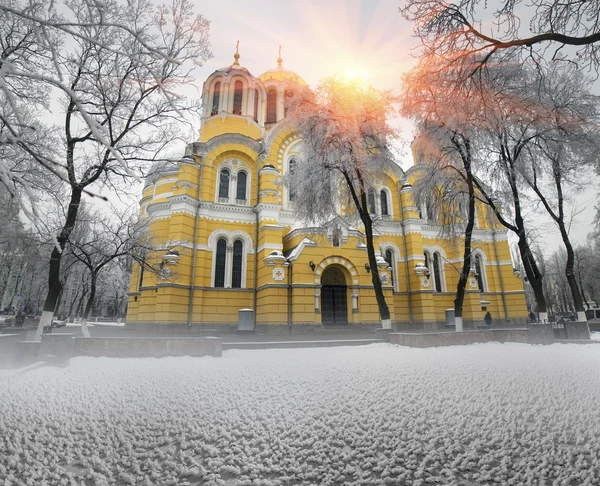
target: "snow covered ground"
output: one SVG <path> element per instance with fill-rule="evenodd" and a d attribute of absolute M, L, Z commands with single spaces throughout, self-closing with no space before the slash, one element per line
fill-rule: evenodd
<path fill-rule="evenodd" d="M 116 359 L 75 358 L 65 369 L 47 367 L 18 372 L 0 372 L 0 483 L 8 484 L 301 485 L 538 484 L 559 485 L 598 484 L 600 461 L 600 345 L 558 344 L 544 347 L 515 344 L 487 344 L 446 348 L 414 349 L 379 344 L 361 347 L 249 351 L 227 350 L 221 358 Z"/>

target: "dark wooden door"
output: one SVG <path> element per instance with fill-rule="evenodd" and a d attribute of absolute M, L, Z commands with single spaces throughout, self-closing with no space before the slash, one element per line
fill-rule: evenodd
<path fill-rule="evenodd" d="M 345 325 L 348 323 L 347 316 L 347 286 L 334 286 L 324 285 L 321 290 L 322 304 L 322 325 Z"/>

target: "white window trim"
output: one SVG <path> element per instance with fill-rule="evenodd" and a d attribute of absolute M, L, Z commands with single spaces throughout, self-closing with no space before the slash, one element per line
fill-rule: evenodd
<path fill-rule="evenodd" d="M 233 245 L 236 240 L 240 240 L 243 244 L 242 252 L 241 289 L 247 288 L 247 270 L 248 258 L 252 251 L 252 239 L 247 233 L 238 230 L 234 231 L 218 230 L 210 234 L 208 241 L 208 251 L 212 252 L 211 275 L 211 288 L 215 288 L 216 257 L 217 251 L 217 242 L 222 238 L 226 240 L 225 280 L 225 288 L 228 289 L 232 288 L 233 252 Z"/>
<path fill-rule="evenodd" d="M 399 292 L 400 290 L 398 270 L 398 265 L 401 259 L 400 252 L 398 248 L 395 244 L 391 243 L 382 243 L 380 246 L 381 255 L 385 258 L 385 254 L 387 250 L 391 250 L 393 258 L 393 265 L 392 269 L 393 285 L 394 291 Z"/>
<path fill-rule="evenodd" d="M 210 86 L 209 91 L 209 102 L 207 108 L 206 117 L 216 116 L 223 110 L 224 90 L 225 85 L 223 77 L 218 77 L 213 79 Z M 220 82 L 220 94 L 219 101 L 216 114 L 212 116 L 212 109 L 215 91 L 215 85 Z"/>
<path fill-rule="evenodd" d="M 489 291 L 489 288 L 487 280 L 487 272 L 486 268 L 487 264 L 487 259 L 485 254 L 481 249 L 477 249 L 472 251 L 472 267 L 475 271 L 476 267 L 475 264 L 475 260 L 476 256 L 479 256 L 481 260 L 481 272 L 482 272 L 481 276 L 483 285 L 483 289 L 481 292 L 485 293 Z"/>
<path fill-rule="evenodd" d="M 379 218 L 383 220 L 393 220 L 394 216 L 392 198 L 392 194 L 387 186 L 378 186 L 380 187 L 371 186 L 367 191 L 367 206 L 369 202 L 368 199 L 368 192 L 372 189 L 375 193 L 375 213 L 368 213 Z M 388 215 L 382 215 L 381 206 L 381 191 L 385 191 L 387 196 L 388 210 Z"/>
<path fill-rule="evenodd" d="M 248 116 L 248 88 L 249 88 L 247 80 L 241 76 L 235 76 L 229 80 L 229 93 L 227 107 L 227 112 L 233 114 L 233 108 L 235 92 L 235 85 L 237 81 L 242 82 L 242 95 L 241 112 L 238 116 Z M 253 120 L 253 112 L 251 116 Z"/>
<path fill-rule="evenodd" d="M 250 169 L 239 159 L 235 159 L 239 162 L 239 166 L 233 166 L 232 162 L 234 159 L 228 159 L 218 166 L 215 172 L 216 176 L 215 183 L 214 202 L 220 204 L 225 204 L 249 206 L 250 204 L 250 192 L 252 176 Z M 227 202 L 223 202 L 219 196 L 220 182 L 220 174 L 223 169 L 228 169 L 230 173 L 229 182 L 229 186 Z M 244 204 L 238 204 L 237 195 L 237 175 L 242 171 L 246 173 L 246 196 Z"/>
<path fill-rule="evenodd" d="M 429 257 L 430 267 L 428 269 L 430 273 L 430 278 L 433 290 L 439 292 L 446 292 L 447 290 L 445 266 L 445 262 L 447 259 L 445 252 L 441 247 L 437 246 L 424 246 L 423 254 L 427 253 Z M 433 263 L 434 253 L 438 253 L 440 256 L 440 273 L 441 289 L 437 290 L 435 283 L 435 277 Z"/>
<path fill-rule="evenodd" d="M 301 144 L 301 140 L 296 140 L 291 143 L 286 149 L 283 159 L 283 172 L 284 176 L 288 174 L 289 168 L 289 162 L 291 159 L 295 159 L 298 161 L 302 156 L 299 150 Z M 282 195 L 285 207 L 290 210 L 294 209 L 294 201 L 289 201 L 289 191 L 286 184 L 282 184 L 283 186 Z"/>

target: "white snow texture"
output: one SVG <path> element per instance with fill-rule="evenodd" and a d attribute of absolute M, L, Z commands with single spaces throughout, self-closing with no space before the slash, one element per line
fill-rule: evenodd
<path fill-rule="evenodd" d="M 76 358 L 64 369 L 48 367 L 0 373 L 0 484 L 71 485 L 139 484 L 144 485 L 420 485 L 427 484 L 598 485 L 600 469 L 600 345 L 558 344 L 544 347 L 515 344 L 489 344 L 421 350 L 378 344 L 362 347 L 249 351 L 225 351 L 222 358 L 117 359 L 99 358 Z"/>

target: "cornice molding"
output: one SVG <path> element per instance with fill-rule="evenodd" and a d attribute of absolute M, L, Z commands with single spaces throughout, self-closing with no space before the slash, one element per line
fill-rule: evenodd
<path fill-rule="evenodd" d="M 188 148 L 191 155 L 196 155 L 205 158 L 214 150 L 224 144 L 238 144 L 249 148 L 258 155 L 261 151 L 261 142 L 244 135 L 232 133 L 225 133 L 227 134 L 218 135 L 205 142 L 195 142 L 189 145 Z"/>

